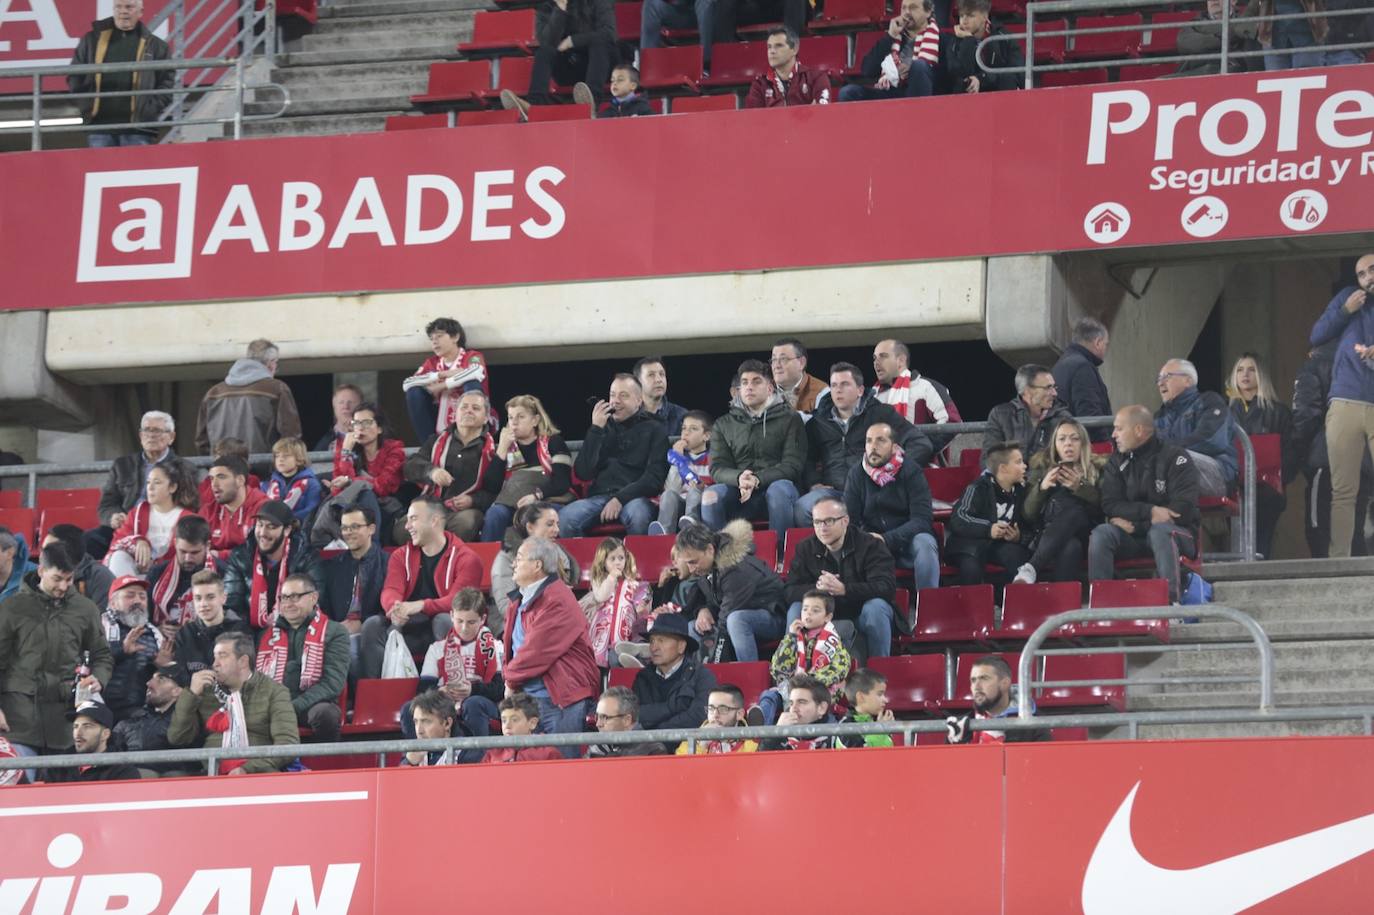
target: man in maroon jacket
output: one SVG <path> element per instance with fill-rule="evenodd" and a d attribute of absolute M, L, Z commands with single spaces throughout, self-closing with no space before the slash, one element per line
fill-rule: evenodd
<path fill-rule="evenodd" d="M 827 72 L 806 66 L 797 60 L 798 40 L 796 33 L 781 27 L 769 32 L 766 45 L 769 69 L 755 77 L 745 100 L 745 108 L 775 107 L 831 103 L 830 79 Z"/>
<path fill-rule="evenodd" d="M 541 730 L 546 733 L 581 733 L 600 687 L 600 675 L 589 639 L 586 617 L 571 590 L 558 578 L 560 551 L 553 542 L 531 536 L 516 551 L 512 578 L 519 590 L 512 593 L 505 624 L 503 641 L 505 654 L 502 669 L 508 696 L 521 690 L 538 701 Z M 575 758 L 580 755 L 578 746 L 561 747 L 564 757 Z"/>
<path fill-rule="evenodd" d="M 477 555 L 456 536 L 445 529 L 447 510 L 442 502 L 430 496 L 423 496 L 411 502 L 404 525 L 411 542 L 391 553 L 379 601 L 384 612 L 364 620 L 359 645 L 360 675 L 366 678 L 380 677 L 389 628 L 399 628 L 413 654 L 423 652 L 435 641 L 442 641 L 453 627 L 450 611 L 455 593 L 464 587 L 479 587 L 482 579 L 482 564 Z"/>

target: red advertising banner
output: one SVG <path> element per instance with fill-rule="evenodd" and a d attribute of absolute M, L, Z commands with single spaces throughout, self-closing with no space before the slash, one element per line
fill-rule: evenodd
<path fill-rule="evenodd" d="M 31 90 L 31 79 L 5 79 L 6 69 L 28 69 L 69 64 L 79 41 L 95 21 L 112 16 L 113 0 L 0 0 L 0 94 L 26 93 Z M 166 6 L 169 0 L 144 0 L 143 20 L 149 21 Z M 45 80 L 45 89 L 62 89 L 66 85 L 62 79 Z"/>
<path fill-rule="evenodd" d="M 728 272 L 1368 231 L 1374 181 L 1374 65 L 865 104 L 485 128 L 12 155 L 0 175 L 1 309 L 248 298 Z"/>

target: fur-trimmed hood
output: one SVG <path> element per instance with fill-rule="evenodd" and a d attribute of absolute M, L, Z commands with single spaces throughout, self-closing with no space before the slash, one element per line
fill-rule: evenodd
<path fill-rule="evenodd" d="M 752 524 L 746 519 L 738 519 L 728 523 L 720 532 L 721 538 L 717 546 L 715 565 L 719 570 L 724 571 L 740 564 L 746 556 L 753 554 L 755 550 Z M 756 497 L 761 494 L 755 492 Z"/>

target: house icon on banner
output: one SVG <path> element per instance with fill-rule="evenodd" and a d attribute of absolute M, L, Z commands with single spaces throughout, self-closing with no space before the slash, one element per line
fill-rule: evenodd
<path fill-rule="evenodd" d="M 1092 220 L 1091 224 L 1095 233 L 1102 235 L 1114 234 L 1120 231 L 1123 220 L 1122 216 L 1114 210 L 1108 208 Z"/>
<path fill-rule="evenodd" d="M 1089 239 L 1098 244 L 1108 244 L 1116 242 L 1126 235 L 1130 227 L 1131 221 L 1129 211 L 1119 203 L 1109 201 L 1097 204 L 1088 211 L 1083 222 L 1084 232 Z"/>

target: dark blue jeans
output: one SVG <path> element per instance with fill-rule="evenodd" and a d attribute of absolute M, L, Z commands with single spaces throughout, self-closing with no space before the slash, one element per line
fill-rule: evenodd
<path fill-rule="evenodd" d="M 593 706 L 593 700 L 589 698 L 577 701 L 565 707 L 559 707 L 547 696 L 536 696 L 540 712 L 540 721 L 539 732 L 548 734 L 581 733 L 586 730 L 586 718 Z M 579 758 L 581 754 L 578 745 L 558 747 L 564 757 L 572 759 Z"/>
<path fill-rule="evenodd" d="M 88 148 L 102 148 L 140 146 L 152 145 L 155 138 L 150 134 L 122 131 L 114 131 L 110 132 L 92 132 L 87 134 Z"/>
<path fill-rule="evenodd" d="M 905 85 L 886 89 L 860 86 L 853 84 L 842 87 L 839 93 L 838 100 L 842 102 L 920 97 L 933 95 L 933 71 L 927 62 L 913 59 Z"/>

